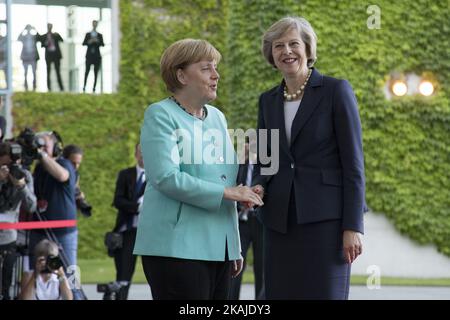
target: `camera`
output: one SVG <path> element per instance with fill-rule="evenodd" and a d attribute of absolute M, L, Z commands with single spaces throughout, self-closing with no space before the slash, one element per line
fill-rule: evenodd
<path fill-rule="evenodd" d="M 9 155 L 11 162 L 4 163 L 8 170 L 10 176 L 17 180 L 21 180 L 27 176 L 21 165 L 17 163 L 21 156 L 22 150 L 21 146 L 15 143 L 9 142 L 5 142 L 1 144 L 3 145 L 5 144 L 9 145 Z M 7 180 L 2 182 L 0 186 L 0 213 L 5 212 L 14 208 L 17 204 L 14 200 L 14 194 L 17 189 L 8 177 Z"/>
<path fill-rule="evenodd" d="M 77 199 L 76 203 L 78 208 L 79 208 L 80 212 L 86 217 L 90 217 L 92 214 L 91 209 L 92 211 L 92 206 L 89 204 L 83 199 Z"/>
<path fill-rule="evenodd" d="M 26 175 L 19 164 L 17 164 L 18 160 L 22 159 L 21 158 L 22 152 L 22 148 L 19 144 L 15 143 L 10 143 L 11 150 L 10 155 L 10 157 L 12 162 L 13 163 L 8 166 L 10 174 L 17 180 L 20 180 L 27 176 Z"/>
<path fill-rule="evenodd" d="M 59 256 L 49 255 L 46 259 L 46 268 L 41 272 L 44 273 L 52 273 L 57 270 L 64 265 L 60 257 Z"/>
<path fill-rule="evenodd" d="M 38 159 L 39 157 L 38 149 L 45 146 L 45 140 L 41 137 L 35 134 L 33 130 L 29 128 L 25 128 L 15 139 L 16 144 L 20 145 L 22 149 L 21 155 L 20 156 L 22 160 L 22 165 L 26 168 L 30 167 L 34 160 Z"/>
<path fill-rule="evenodd" d="M 92 207 L 81 195 L 82 193 L 79 187 L 76 187 L 75 193 L 76 201 L 76 206 L 85 217 L 90 217 L 92 214 Z"/>
<path fill-rule="evenodd" d="M 126 296 L 128 285 L 129 287 L 129 282 L 127 281 L 116 281 L 111 283 L 103 284 L 98 284 L 97 287 L 97 292 L 102 293 L 104 293 L 103 298 L 103 300 L 126 300 Z"/>

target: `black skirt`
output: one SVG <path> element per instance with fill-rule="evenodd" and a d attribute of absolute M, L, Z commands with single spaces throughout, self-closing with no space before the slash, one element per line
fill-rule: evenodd
<path fill-rule="evenodd" d="M 266 299 L 300 299 L 323 300 L 344 300 L 348 299 L 351 269 L 351 265 L 346 262 L 343 255 L 343 231 L 341 226 L 342 220 L 334 220 L 305 224 L 297 224 L 296 207 L 294 192 L 291 192 L 291 197 L 289 207 L 288 229 L 286 234 L 280 233 L 268 228 L 264 228 L 264 270 Z"/>

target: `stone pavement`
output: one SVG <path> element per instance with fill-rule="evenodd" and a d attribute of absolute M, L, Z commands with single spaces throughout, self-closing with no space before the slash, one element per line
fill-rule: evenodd
<path fill-rule="evenodd" d="M 421 287 L 405 286 L 401 287 L 395 286 L 383 286 L 379 289 L 370 290 L 365 286 L 351 286 L 349 300 L 450 300 L 450 287 Z M 151 299 L 151 295 L 149 287 L 143 284 L 136 284 L 131 286 L 129 294 L 129 300 L 144 300 Z M 102 294 L 96 292 L 96 285 L 84 285 L 83 288 L 89 300 L 102 300 Z M 250 284 L 244 284 L 241 289 L 241 300 L 254 300 L 254 287 Z"/>

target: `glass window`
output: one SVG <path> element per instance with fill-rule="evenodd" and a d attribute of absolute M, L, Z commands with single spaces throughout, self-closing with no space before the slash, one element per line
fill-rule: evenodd
<path fill-rule="evenodd" d="M 85 78 L 87 46 L 82 46 L 85 35 L 93 30 L 92 21 L 98 20 L 97 32 L 103 35 L 104 46 L 100 47 L 101 65 L 98 69 L 96 88 L 96 93 L 112 93 L 111 24 L 111 8 L 86 7 L 76 6 L 36 5 L 13 3 L 11 7 L 12 21 L 12 61 L 13 91 L 34 90 L 44 92 L 49 91 L 49 86 L 54 93 L 61 91 L 56 70 L 58 66 L 62 86 L 65 92 L 82 92 Z M 61 59 L 53 58 L 49 50 L 48 43 L 53 44 L 47 34 L 47 23 L 52 23 L 52 32 L 59 34 L 62 40 L 57 42 L 61 55 Z M 96 65 L 94 62 L 90 67 L 86 83 L 86 93 L 93 92 L 94 80 L 94 70 Z M 36 60 L 24 61 L 24 53 L 27 49 L 36 52 Z M 31 40 L 35 35 L 35 41 Z M 48 76 L 48 65 L 50 67 Z"/>
<path fill-rule="evenodd" d="M 3 21 L 0 21 L 0 89 L 6 89 L 7 87 L 7 69 L 8 65 L 7 52 L 7 31 L 6 33 L 7 27 L 6 23 L 3 19 Z"/>

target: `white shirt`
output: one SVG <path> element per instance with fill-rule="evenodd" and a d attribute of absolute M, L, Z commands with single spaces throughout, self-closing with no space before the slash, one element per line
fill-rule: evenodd
<path fill-rule="evenodd" d="M 137 183 L 140 176 L 142 172 L 143 175 L 142 178 L 142 182 L 145 182 L 146 177 L 145 176 L 145 170 L 138 165 L 136 165 L 136 171 L 137 175 L 136 180 Z M 139 205 L 138 211 L 139 213 L 142 209 L 142 207 L 144 195 L 142 193 L 142 196 L 137 200 Z M 133 218 L 133 227 L 136 228 L 137 228 L 138 222 L 138 215 L 135 215 Z"/>
<path fill-rule="evenodd" d="M 284 115 L 286 134 L 288 144 L 290 147 L 291 141 L 291 132 L 293 121 L 298 110 L 301 102 L 301 100 L 297 100 L 295 101 L 285 101 L 284 104 Z"/>
<path fill-rule="evenodd" d="M 36 279 L 35 300 L 61 300 L 60 292 L 59 285 L 60 287 L 60 282 L 58 279 L 57 275 L 52 273 L 50 279 L 45 283 L 40 274 Z"/>

